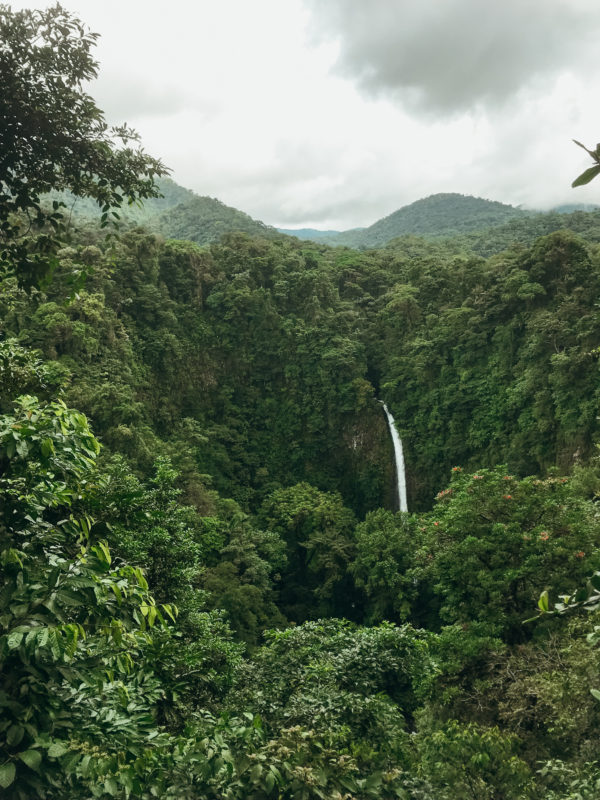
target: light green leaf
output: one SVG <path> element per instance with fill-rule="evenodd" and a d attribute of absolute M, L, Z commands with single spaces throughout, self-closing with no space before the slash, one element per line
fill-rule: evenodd
<path fill-rule="evenodd" d="M 62 756 L 70 750 L 64 743 L 59 742 L 55 742 L 49 747 L 48 752 L 48 756 L 52 758 L 58 758 Z"/>
<path fill-rule="evenodd" d="M 22 632 L 14 631 L 7 637 L 7 643 L 9 650 L 15 649 L 19 647 L 21 643 L 24 634 Z"/>
<path fill-rule="evenodd" d="M 110 567 L 111 561 L 111 556 L 108 547 L 105 542 L 99 542 L 98 546 L 104 555 L 105 561 Z"/>
<path fill-rule="evenodd" d="M 28 750 L 19 754 L 19 758 L 29 767 L 34 770 L 38 770 L 40 766 L 42 761 L 42 757 L 41 753 L 37 750 Z"/>
<path fill-rule="evenodd" d="M 549 598 L 548 591 L 546 590 L 542 592 L 538 601 L 538 606 L 543 613 L 549 613 Z"/>
<path fill-rule="evenodd" d="M 8 788 L 13 782 L 16 774 L 16 768 L 14 762 L 8 762 L 0 766 L 0 787 L 4 788 Z"/>

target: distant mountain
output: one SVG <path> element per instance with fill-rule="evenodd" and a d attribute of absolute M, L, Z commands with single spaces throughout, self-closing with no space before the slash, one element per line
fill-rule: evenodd
<path fill-rule="evenodd" d="M 558 213 L 568 214 L 577 211 L 591 212 L 600 209 L 600 206 L 596 204 L 576 203 L 570 204 L 565 204 L 555 207 L 551 210 Z"/>
<path fill-rule="evenodd" d="M 531 246 L 537 238 L 562 229 L 569 229 L 590 242 L 600 242 L 600 207 L 589 211 L 576 210 L 570 213 L 554 211 L 533 214 L 528 218 L 511 220 L 503 225 L 484 231 L 479 231 L 453 238 L 454 243 L 460 243 L 462 247 L 486 258 L 516 245 Z M 394 241 L 387 246 L 394 247 Z"/>
<path fill-rule="evenodd" d="M 150 226 L 168 238 L 185 239 L 204 244 L 218 240 L 224 233 L 235 232 L 243 232 L 253 235 L 270 238 L 279 238 L 283 235 L 274 228 L 254 219 L 248 215 L 213 198 L 192 194 L 191 198 L 159 214 L 151 221 Z"/>
<path fill-rule="evenodd" d="M 496 227 L 515 219 L 524 219 L 535 213 L 501 203 L 455 193 L 439 193 L 403 207 L 386 217 L 365 228 L 357 228 L 341 232 L 310 229 L 278 229 L 283 233 L 319 243 L 363 249 L 382 247 L 395 238 L 406 235 L 416 235 L 428 238 L 450 237 Z"/>
<path fill-rule="evenodd" d="M 254 219 L 247 214 L 223 203 L 215 198 L 200 196 L 167 178 L 157 181 L 163 197 L 148 200 L 141 206 L 126 206 L 119 212 L 124 226 L 142 225 L 168 238 L 187 239 L 203 245 L 218 240 L 223 234 L 237 231 L 268 238 L 279 238 L 286 235 L 322 244 L 363 249 L 383 247 L 396 238 L 411 235 L 432 239 L 484 235 L 487 243 L 491 232 L 509 224 L 523 224 L 534 216 L 546 216 L 501 203 L 455 193 L 436 194 L 403 207 L 368 227 L 344 231 L 304 229 L 277 229 Z M 98 220 L 100 215 L 97 204 L 88 199 L 80 199 L 67 195 L 60 195 L 74 215 L 82 220 Z M 564 226 L 559 222 L 569 212 L 581 206 L 559 206 L 548 214 L 556 216 L 551 225 L 553 229 Z M 510 229 L 499 234 L 499 241 L 505 241 L 508 236 L 515 234 L 515 240 L 527 235 L 525 231 Z M 474 248 L 484 247 L 479 242 L 471 241 Z M 546 224 L 540 221 L 537 226 L 544 228 Z M 585 211 L 599 207 L 585 206 Z"/>
<path fill-rule="evenodd" d="M 340 231 L 328 230 L 321 230 L 309 228 L 295 229 L 286 229 L 278 228 L 277 230 L 281 233 L 304 240 L 313 241 L 321 243 L 329 243 L 337 238 L 341 233 Z"/>
<path fill-rule="evenodd" d="M 162 197 L 145 200 L 141 205 L 123 206 L 119 213 L 122 226 L 135 226 L 142 225 L 168 238 L 185 239 L 204 244 L 218 240 L 225 233 L 240 231 L 253 235 L 270 238 L 277 238 L 281 236 L 276 229 L 255 220 L 248 215 L 214 198 L 199 196 L 168 178 L 161 178 L 156 181 Z M 88 198 L 78 198 L 68 193 L 53 193 L 47 196 L 49 200 L 59 199 L 67 205 L 66 213 L 86 224 L 98 222 L 101 213 L 97 203 Z"/>
<path fill-rule="evenodd" d="M 413 234 L 429 238 L 453 236 L 499 226 L 513 219 L 529 217 L 532 213 L 502 203 L 454 193 L 443 193 L 424 198 L 402 208 L 362 230 L 342 233 L 336 238 L 336 243 L 359 248 L 372 248 L 381 247 L 394 238 L 407 234 Z"/>
<path fill-rule="evenodd" d="M 138 224 L 146 224 L 168 209 L 190 200 L 195 196 L 193 192 L 179 185 L 169 177 L 158 178 L 156 182 L 160 191 L 163 196 L 146 200 L 140 205 L 123 206 L 119 214 L 123 221 Z M 53 192 L 46 196 L 50 200 L 58 199 L 66 204 L 67 210 L 63 212 L 87 220 L 98 220 L 101 214 L 100 208 L 96 202 L 89 198 L 79 198 L 68 192 Z"/>

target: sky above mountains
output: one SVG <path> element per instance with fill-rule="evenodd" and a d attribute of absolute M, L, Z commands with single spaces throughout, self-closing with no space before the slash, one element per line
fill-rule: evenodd
<path fill-rule="evenodd" d="M 600 202 L 600 181 L 572 191 L 569 183 L 589 164 L 585 153 L 570 142 L 573 137 L 592 147 L 600 140 L 599 78 L 600 4 L 595 0 L 503 0 L 502 4 L 467 0 L 180 0 L 66 0 L 62 3 L 102 36 L 97 49 L 101 77 L 88 88 L 112 123 L 128 122 L 140 132 L 145 148 L 172 168 L 174 180 L 202 195 L 214 196 L 273 226 L 343 229 L 368 224 L 417 199 L 438 192 L 456 192 L 542 209 L 561 203 Z M 46 2 L 11 2 L 13 9 L 47 6 Z"/>

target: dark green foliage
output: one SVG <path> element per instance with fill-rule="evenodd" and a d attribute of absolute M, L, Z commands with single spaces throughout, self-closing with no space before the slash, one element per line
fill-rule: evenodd
<path fill-rule="evenodd" d="M 418 521 L 415 517 L 399 514 L 383 509 L 379 509 L 369 513 L 356 529 L 356 555 L 350 569 L 357 587 L 362 589 L 368 599 L 363 610 L 366 621 L 377 622 L 386 619 L 404 620 L 419 613 L 415 602 L 418 596 L 415 580 L 415 567 L 414 556 L 417 543 L 421 538 L 417 531 Z"/>
<path fill-rule="evenodd" d="M 295 621 L 303 621 L 308 617 L 326 613 L 335 616 L 357 617 L 356 598 L 346 572 L 346 568 L 354 553 L 354 514 L 343 506 L 341 495 L 321 492 L 308 484 L 303 483 L 289 488 L 275 491 L 264 502 L 259 517 L 265 528 L 277 535 L 286 546 L 286 561 L 282 569 L 279 602 L 287 617 Z"/>
<path fill-rule="evenodd" d="M 36 352 L 22 347 L 13 339 L 0 341 L 0 411 L 5 412 L 12 410 L 14 398 L 21 394 L 30 394 L 54 396 L 57 390 L 63 386 L 66 381 L 67 373 L 55 362 L 44 362 Z"/>
<path fill-rule="evenodd" d="M 435 797 L 450 798 L 467 798 L 475 800 L 494 800 L 499 797 L 505 800 L 521 800 L 533 796 L 534 785 L 532 772 L 524 761 L 518 757 L 518 739 L 502 733 L 497 727 L 484 728 L 474 724 L 462 724 L 454 719 L 443 725 L 428 727 L 421 731 L 417 746 L 421 751 L 421 771 L 431 784 Z"/>
<path fill-rule="evenodd" d="M 576 233 L 587 241 L 597 243 L 600 239 L 600 212 L 596 209 L 585 210 L 575 210 L 570 213 L 554 211 L 546 213 L 533 214 L 523 219 L 517 218 L 497 227 L 455 237 L 444 241 L 444 245 L 453 249 L 459 248 L 465 251 L 471 251 L 483 257 L 488 257 L 506 250 L 517 248 L 519 245 L 529 247 L 540 237 L 562 230 L 569 230 Z M 390 242 L 387 246 L 391 248 L 402 247 L 402 239 Z"/>
<path fill-rule="evenodd" d="M 139 568 L 113 564 L 107 547 L 91 518 L 70 513 L 94 488 L 92 467 L 99 448 L 82 414 L 71 411 L 61 402 L 41 404 L 34 397 L 21 397 L 14 414 L 0 417 L 1 508 L 0 527 L 0 561 L 3 577 L 0 595 L 0 671 L 2 675 L 0 739 L 1 784 L 7 798 L 47 797 L 77 791 L 81 775 L 88 774 L 87 785 L 108 780 L 118 771 L 134 775 L 155 725 L 151 709 L 163 692 L 158 682 L 137 663 L 152 642 L 151 631 L 155 623 L 164 624 L 163 615 L 148 592 L 147 582 Z M 90 754 L 95 754 L 95 765 L 88 771 Z"/>
<path fill-rule="evenodd" d="M 153 177 L 166 173 L 163 165 L 143 152 L 137 145 L 137 134 L 125 126 L 109 129 L 100 110 L 83 89 L 83 84 L 97 76 L 97 64 L 90 54 L 98 35 L 89 32 L 77 18 L 58 5 L 43 11 L 14 11 L 3 3 L 0 7 L 0 39 L 3 44 L 0 56 L 1 117 L 0 135 L 0 265 L 4 270 L 15 271 L 21 283 L 26 286 L 37 284 L 55 264 L 54 255 L 66 233 L 60 201 L 53 201 L 51 209 L 41 207 L 41 196 L 52 190 L 69 190 L 76 196 L 93 198 L 101 211 L 103 223 L 107 222 L 109 213 L 118 218 L 117 210 L 125 200 L 130 203 L 157 194 Z M 33 237 L 27 236 L 32 227 L 39 233 Z"/>
<path fill-rule="evenodd" d="M 411 781 L 404 772 L 412 764 L 411 742 L 405 728 L 412 710 L 428 690 L 433 673 L 424 635 L 407 626 L 400 628 L 387 624 L 371 629 L 359 628 L 338 620 L 319 620 L 287 631 L 270 633 L 266 644 L 241 673 L 236 691 L 230 701 L 259 713 L 272 738 L 281 741 L 289 731 L 311 730 L 309 736 L 321 742 L 321 748 L 338 753 L 337 768 L 338 775 L 354 761 L 354 775 L 340 782 L 357 797 L 377 797 L 412 797 L 406 787 Z"/>
<path fill-rule="evenodd" d="M 434 267 L 425 257 L 404 266 L 408 279 L 401 282 L 417 289 L 400 302 L 388 294 L 378 316 L 378 330 L 391 357 L 380 359 L 387 400 L 402 431 L 409 465 L 414 463 L 421 485 L 414 488 L 429 498 L 440 485 L 440 477 L 430 472 L 432 463 L 450 469 L 452 461 L 475 467 L 506 461 L 510 470 L 522 474 L 542 471 L 555 463 L 567 471 L 578 458 L 589 456 L 597 429 L 596 349 L 600 343 L 595 306 L 598 289 L 597 252 L 566 231 L 540 239 L 531 250 L 508 252 L 484 262 L 471 258 L 451 259 Z M 403 325 L 404 335 L 398 336 L 398 324 Z"/>

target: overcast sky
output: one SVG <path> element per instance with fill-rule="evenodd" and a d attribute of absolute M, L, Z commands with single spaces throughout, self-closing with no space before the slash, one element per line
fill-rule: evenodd
<path fill-rule="evenodd" d="M 170 166 L 174 180 L 202 195 L 213 196 L 269 224 L 284 227 L 348 228 L 368 224 L 404 205 L 437 192 L 458 192 L 537 209 L 568 202 L 600 202 L 600 180 L 574 191 L 569 184 L 589 164 L 586 154 L 570 142 L 573 137 L 593 148 L 600 139 L 600 57 L 600 2 L 594 0 L 421 0 L 168 0 L 63 0 L 63 4 L 102 36 L 96 51 L 101 74 L 90 90 L 111 123 L 128 122 L 140 132 L 145 148 Z M 47 2 L 9 2 L 13 8 L 46 7 Z"/>

